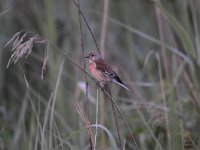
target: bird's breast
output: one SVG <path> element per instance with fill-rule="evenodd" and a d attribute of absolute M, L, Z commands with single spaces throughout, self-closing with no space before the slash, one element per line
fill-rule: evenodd
<path fill-rule="evenodd" d="M 89 62 L 89 68 L 90 72 L 95 79 L 99 81 L 107 81 L 108 80 L 105 74 L 101 71 L 96 68 L 96 66 L 95 62 L 91 62 L 90 64 Z"/>
<path fill-rule="evenodd" d="M 94 64 L 95 63 L 91 62 L 89 64 L 89 69 L 90 71 L 96 69 Z"/>

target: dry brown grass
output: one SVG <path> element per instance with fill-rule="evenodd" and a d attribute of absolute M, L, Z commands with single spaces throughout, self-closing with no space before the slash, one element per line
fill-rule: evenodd
<path fill-rule="evenodd" d="M 33 47 L 34 43 L 43 42 L 41 41 L 37 41 L 39 40 L 37 36 L 29 37 L 31 38 L 27 37 L 28 33 L 25 32 L 23 35 L 23 31 L 20 31 L 13 35 L 11 39 L 5 44 L 5 48 L 6 47 L 12 43 L 13 43 L 12 45 L 12 49 L 11 51 L 13 52 L 7 64 L 6 68 L 8 68 L 10 64 L 14 64 L 20 59 L 24 57 L 25 58 L 27 58 L 31 52 Z M 24 39 L 27 38 L 29 39 Z"/>

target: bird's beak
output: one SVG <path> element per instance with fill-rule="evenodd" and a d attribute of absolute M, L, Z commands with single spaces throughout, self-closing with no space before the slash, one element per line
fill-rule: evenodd
<path fill-rule="evenodd" d="M 89 59 L 89 56 L 84 57 L 87 58 Z"/>

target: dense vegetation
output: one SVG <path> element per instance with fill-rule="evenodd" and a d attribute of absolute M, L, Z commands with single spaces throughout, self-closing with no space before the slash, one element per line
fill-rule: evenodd
<path fill-rule="evenodd" d="M 77 1 L 67 0 L 5 0 L 0 2 L 0 80 L 0 150 L 9 149 L 21 150 L 32 149 L 37 150 L 62 149 L 70 149 L 74 150 L 85 149 L 119 149 L 162 150 L 200 149 L 200 71 L 200 0 L 167 0 L 163 1 L 157 0 L 80 0 L 80 6 Z M 135 92 L 129 92 L 115 84 L 111 84 L 112 98 L 103 93 L 98 86 L 84 70 L 84 62 L 88 67 L 88 62 L 82 57 L 92 50 L 97 51 L 98 47 L 106 60 L 123 80 Z M 123 119 L 113 103 L 112 99 L 123 114 L 128 127 L 124 123 Z M 86 79 L 89 83 L 88 90 L 85 86 Z M 130 133 L 127 129 L 130 129 L 135 141 L 134 143 Z"/>

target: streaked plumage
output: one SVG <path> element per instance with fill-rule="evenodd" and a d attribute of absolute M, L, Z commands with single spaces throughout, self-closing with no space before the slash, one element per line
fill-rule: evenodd
<path fill-rule="evenodd" d="M 128 90 L 129 90 L 128 88 L 121 80 L 117 75 L 113 69 L 106 63 L 105 62 L 101 56 L 101 55 L 97 53 L 92 52 L 85 58 L 89 58 L 89 68 L 90 72 L 95 79 L 104 84 L 107 82 L 114 82 L 127 89 Z"/>

